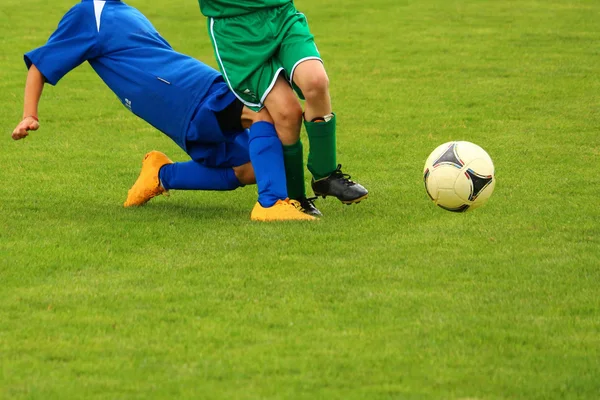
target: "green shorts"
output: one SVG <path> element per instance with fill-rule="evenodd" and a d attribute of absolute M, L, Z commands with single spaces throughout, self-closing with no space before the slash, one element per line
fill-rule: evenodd
<path fill-rule="evenodd" d="M 264 9 L 245 15 L 227 18 L 208 18 L 209 33 L 220 69 L 230 88 L 244 104 L 256 112 L 264 107 L 264 100 L 274 85 L 279 74 L 283 72 L 286 78 L 295 89 L 299 97 L 303 99 L 302 93 L 293 83 L 293 74 L 295 69 L 301 62 L 311 59 L 321 60 L 320 56 L 304 15 L 296 10 L 293 4 L 289 3 L 284 6 Z"/>

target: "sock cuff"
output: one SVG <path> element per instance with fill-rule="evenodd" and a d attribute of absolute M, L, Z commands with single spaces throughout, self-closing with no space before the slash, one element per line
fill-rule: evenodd
<path fill-rule="evenodd" d="M 298 140 L 297 142 L 291 145 L 283 145 L 284 154 L 294 154 L 298 152 L 302 152 L 303 148 L 302 140 Z"/>
<path fill-rule="evenodd" d="M 304 120 L 304 125 L 306 129 L 309 136 L 330 136 L 331 132 L 335 130 L 336 123 L 336 119 L 335 114 L 331 114 L 334 116 L 328 121 L 313 122 Z"/>
<path fill-rule="evenodd" d="M 335 114 L 333 112 L 321 117 L 317 117 L 312 119 L 310 122 L 329 122 L 330 120 L 335 118 Z"/>
<path fill-rule="evenodd" d="M 249 130 L 249 136 L 250 140 L 260 137 L 273 137 L 273 136 L 277 137 L 277 133 L 273 124 L 265 121 L 260 121 L 252 124 Z"/>
<path fill-rule="evenodd" d="M 168 182 L 168 178 L 170 175 L 170 170 L 176 165 L 173 163 L 169 163 L 160 167 L 158 175 L 159 184 L 166 190 L 170 190 L 170 188 Z"/>

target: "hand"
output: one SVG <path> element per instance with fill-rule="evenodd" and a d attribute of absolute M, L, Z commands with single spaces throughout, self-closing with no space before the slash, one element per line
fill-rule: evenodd
<path fill-rule="evenodd" d="M 12 134 L 12 140 L 19 140 L 28 136 L 29 131 L 33 131 L 38 130 L 40 125 L 38 121 L 32 116 L 28 116 L 23 119 L 17 126 L 14 130 Z"/>

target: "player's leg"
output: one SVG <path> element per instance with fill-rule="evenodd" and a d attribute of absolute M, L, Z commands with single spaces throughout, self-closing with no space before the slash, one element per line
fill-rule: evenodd
<path fill-rule="evenodd" d="M 337 164 L 336 153 L 336 117 L 332 110 L 329 92 L 329 80 L 305 18 L 301 13 L 290 13 L 289 18 L 291 25 L 286 32 L 278 56 L 290 80 L 300 97 L 306 100 L 305 106 L 304 123 L 309 140 L 310 148 L 307 167 L 313 176 L 312 184 L 314 193 L 325 197 L 331 195 L 348 204 L 358 202 L 367 197 L 368 193 L 366 189 L 359 184 L 351 181 L 349 176 L 341 171 L 341 165 Z"/>
<path fill-rule="evenodd" d="M 302 118 L 302 108 L 295 94 L 283 76 L 279 75 L 271 90 L 267 94 L 264 103 L 265 106 L 272 117 L 279 136 L 283 145 L 288 146 L 296 144 L 300 138 L 300 133 Z"/>
<path fill-rule="evenodd" d="M 297 219 L 311 220 L 315 218 L 300 211 L 296 202 L 292 200 L 287 200 L 287 193 L 285 171 L 284 167 L 282 145 L 276 131 L 270 113 L 265 109 L 255 112 L 244 106 L 242 113 L 242 122 L 245 127 L 249 125 L 248 134 L 248 151 L 252 163 L 253 173 L 256 178 L 259 193 L 258 200 L 251 214 L 251 219 L 261 221 Z"/>
<path fill-rule="evenodd" d="M 257 183 L 250 160 L 248 146 L 249 137 L 245 128 L 255 121 L 262 121 L 273 122 L 266 111 L 255 113 L 247 109 L 233 94 L 222 80 L 218 80 L 212 85 L 210 95 L 205 98 L 198 108 L 187 132 L 186 151 L 192 160 L 187 162 L 171 164 L 163 166 L 160 171 L 160 181 L 165 189 L 196 190 L 233 190 L 240 186 Z"/>
<path fill-rule="evenodd" d="M 229 144 L 221 132 L 234 130 L 245 133 L 241 125 L 240 116 L 242 106 L 229 91 L 223 81 L 215 83 L 211 89 L 211 95 L 200 104 L 188 131 L 185 150 L 192 159 L 186 162 L 173 163 L 166 155 L 157 151 L 149 152 L 144 158 L 140 175 L 128 193 L 124 206 L 126 207 L 143 205 L 153 198 L 170 190 L 215 190 L 220 191 L 233 190 L 243 185 L 255 183 L 253 173 L 249 173 L 250 161 L 247 155 L 236 160 L 236 164 L 222 166 L 216 164 L 225 159 L 229 148 L 236 146 L 236 142 Z"/>
<path fill-rule="evenodd" d="M 335 116 L 332 111 L 328 85 L 329 81 L 322 62 L 316 59 L 309 59 L 299 63 L 292 71 L 293 82 L 300 90 L 305 100 L 304 124 L 310 143 L 310 150 L 308 160 L 308 169 L 316 180 L 329 176 L 337 168 L 336 155 L 336 131 Z"/>
<path fill-rule="evenodd" d="M 301 211 L 317 217 L 322 215 L 315 206 L 312 199 L 307 198 L 305 186 L 304 167 L 303 146 L 300 135 L 302 116 L 302 109 L 297 97 L 288 83 L 283 76 L 279 75 L 275 83 L 265 98 L 264 103 L 273 119 L 276 130 L 282 142 L 288 194 L 291 199 L 297 200 Z"/>
<path fill-rule="evenodd" d="M 233 190 L 241 186 L 255 183 L 253 177 L 252 167 L 249 162 L 236 168 L 216 168 L 208 167 L 197 161 L 178 162 L 174 163 L 164 154 L 158 151 L 153 151 L 146 154 L 142 163 L 142 168 L 137 180 L 129 191 L 123 207 L 139 206 L 143 205 L 156 196 L 166 193 L 170 190 L 205 190 L 224 191 Z"/>
<path fill-rule="evenodd" d="M 215 83 L 211 89 L 211 95 L 200 104 L 188 131 L 185 151 L 192 157 L 190 161 L 173 163 L 166 155 L 157 151 L 150 152 L 144 158 L 141 172 L 136 182 L 129 191 L 124 207 L 143 205 L 154 197 L 170 190 L 233 190 L 243 185 L 255 183 L 254 176 L 247 152 L 247 135 L 241 126 L 240 115 L 243 106 L 229 91 L 223 81 Z M 247 153 L 235 160 L 227 159 L 228 150 L 241 146 Z M 231 143 L 220 133 L 223 131 L 235 131 L 246 137 L 236 138 Z M 232 163 L 222 166 L 216 164 L 225 162 L 224 159 Z"/>
<path fill-rule="evenodd" d="M 306 121 L 320 120 L 332 114 L 332 108 L 329 90 L 329 79 L 321 60 L 317 59 L 308 59 L 299 63 L 293 71 L 293 81 L 300 89 L 305 99 L 304 117 Z"/>
<path fill-rule="evenodd" d="M 246 150 L 252 163 L 252 171 L 256 179 L 258 190 L 258 200 L 251 214 L 251 219 L 258 221 L 285 220 L 311 220 L 315 218 L 301 212 L 295 202 L 288 200 L 282 146 L 270 116 L 265 108 L 255 113 L 245 107 L 242 111 L 242 121 L 249 123 L 247 146 L 238 141 L 229 150 L 230 154 L 242 153 L 242 150 Z M 253 112 L 249 114 L 245 111 Z"/>

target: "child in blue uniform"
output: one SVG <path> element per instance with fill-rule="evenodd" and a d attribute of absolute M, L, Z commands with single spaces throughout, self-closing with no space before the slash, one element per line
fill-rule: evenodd
<path fill-rule="evenodd" d="M 147 19 L 136 9 L 118 0 L 96 1 L 84 0 L 68 11 L 45 45 L 25 54 L 25 61 L 29 71 L 26 84 L 23 119 L 13 131 L 13 139 L 18 140 L 28 136 L 28 131 L 39 129 L 38 105 L 45 81 L 54 86 L 62 77 L 86 60 L 106 84 L 117 96 L 126 108 L 155 127 L 173 140 L 191 157 L 191 162 L 173 163 L 162 153 L 155 151 L 146 154 L 139 178 L 129 192 L 125 206 L 140 205 L 170 189 L 201 190 L 232 190 L 244 184 L 258 183 L 258 201 L 251 213 L 252 220 L 315 219 L 300 212 L 294 202 L 287 199 L 282 147 L 268 112 L 255 113 L 245 108 L 228 88 L 217 71 L 193 58 L 174 51 Z"/>

